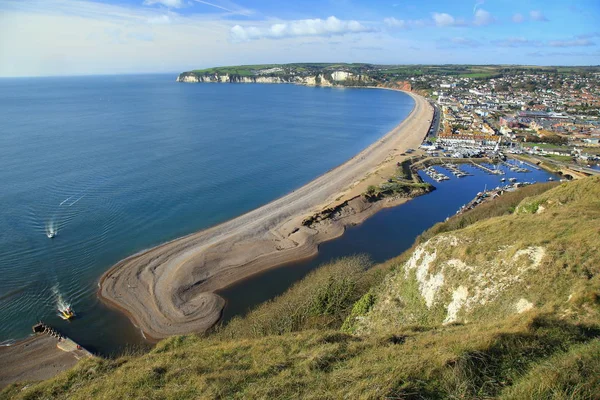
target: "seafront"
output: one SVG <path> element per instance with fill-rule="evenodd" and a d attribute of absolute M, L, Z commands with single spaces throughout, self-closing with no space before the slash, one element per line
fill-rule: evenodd
<path fill-rule="evenodd" d="M 414 107 L 410 115 L 390 132 L 348 161 L 293 192 L 259 208 L 217 226 L 169 242 L 126 258 L 114 266 L 102 276 L 98 293 L 101 299 L 124 312 L 144 333 L 146 337 L 157 339 L 172 335 L 206 330 L 219 320 L 226 301 L 214 292 L 249 276 L 272 267 L 317 254 L 318 244 L 342 235 L 345 226 L 359 223 L 383 207 L 398 204 L 406 199 L 391 203 L 362 203 L 358 196 L 365 191 L 366 178 L 375 175 L 380 169 L 393 168 L 397 156 L 409 149 L 418 147 L 429 129 L 433 110 L 426 100 L 416 94 L 408 93 L 414 99 Z M 336 222 L 326 221 L 316 225 L 307 226 L 302 222 L 325 209 L 337 206 L 344 202 L 354 211 Z"/>

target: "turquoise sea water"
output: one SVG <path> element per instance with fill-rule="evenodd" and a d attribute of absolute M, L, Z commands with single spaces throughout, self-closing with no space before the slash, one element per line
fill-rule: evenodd
<path fill-rule="evenodd" d="M 123 316 L 104 307 L 95 296 L 99 276 L 114 263 L 135 252 L 232 218 L 290 192 L 353 156 L 399 123 L 412 110 L 413 102 L 406 94 L 380 90 L 313 88 L 292 85 L 216 84 L 177 84 L 171 75 L 16 79 L 0 79 L 0 342 L 23 337 L 40 318 L 92 349 L 104 352 L 126 344 L 140 342 L 139 334 Z M 72 305 L 80 318 L 68 323 L 56 317 L 57 302 L 61 300 Z M 53 240 L 45 235 L 50 228 L 59 231 Z"/>

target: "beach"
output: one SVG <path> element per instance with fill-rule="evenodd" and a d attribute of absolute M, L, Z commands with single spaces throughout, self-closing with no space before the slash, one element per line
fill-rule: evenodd
<path fill-rule="evenodd" d="M 158 339 L 173 335 L 205 331 L 219 320 L 226 301 L 214 292 L 261 271 L 296 260 L 313 256 L 318 252 L 318 244 L 342 235 L 346 226 L 359 223 L 382 208 L 403 203 L 406 199 L 368 203 L 360 195 L 371 182 L 381 182 L 385 170 L 393 173 L 396 163 L 407 149 L 418 147 L 427 133 L 433 113 L 431 106 L 420 96 L 408 92 L 416 104 L 410 115 L 390 132 L 348 161 L 289 194 L 243 215 L 216 226 L 166 243 L 131 256 L 119 262 L 100 278 L 98 295 L 104 302 L 124 312 L 148 339 Z M 338 217 L 333 220 L 323 220 L 316 224 L 307 225 L 303 222 L 326 209 L 339 209 Z"/>
<path fill-rule="evenodd" d="M 8 346 L 0 346 L 0 365 L 5 367 L 0 369 L 0 389 L 14 382 L 31 381 L 38 381 L 48 379 L 59 373 L 72 367 L 82 358 L 91 356 L 86 350 L 74 348 L 75 343 L 67 339 L 60 342 L 57 338 L 47 334 L 36 334 Z M 64 346 L 71 343 L 71 347 Z"/>

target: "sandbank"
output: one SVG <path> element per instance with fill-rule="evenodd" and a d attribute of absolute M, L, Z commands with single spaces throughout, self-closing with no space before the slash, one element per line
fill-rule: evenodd
<path fill-rule="evenodd" d="M 318 250 L 318 244 L 342 235 L 345 226 L 359 223 L 382 208 L 403 203 L 406 199 L 390 199 L 370 204 L 360 196 L 371 182 L 381 182 L 383 171 L 394 171 L 396 162 L 403 159 L 402 153 L 411 148 L 418 148 L 428 131 L 433 115 L 433 109 L 423 97 L 407 92 L 414 100 L 414 109 L 400 124 L 377 141 L 348 161 L 289 194 L 243 215 L 213 227 L 163 244 L 128 257 L 109 269 L 100 279 L 98 295 L 106 303 L 123 311 L 144 333 L 147 338 L 158 339 L 173 335 L 205 331 L 220 319 L 225 300 L 213 292 L 266 269 L 315 255 Z M 307 226 L 302 222 L 326 209 L 337 208 L 341 209 L 336 218 Z"/>

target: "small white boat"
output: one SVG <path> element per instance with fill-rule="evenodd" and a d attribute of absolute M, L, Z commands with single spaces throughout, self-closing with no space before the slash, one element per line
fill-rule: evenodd
<path fill-rule="evenodd" d="M 48 231 L 46 234 L 48 238 L 52 239 L 56 236 L 57 232 L 55 231 Z"/>

